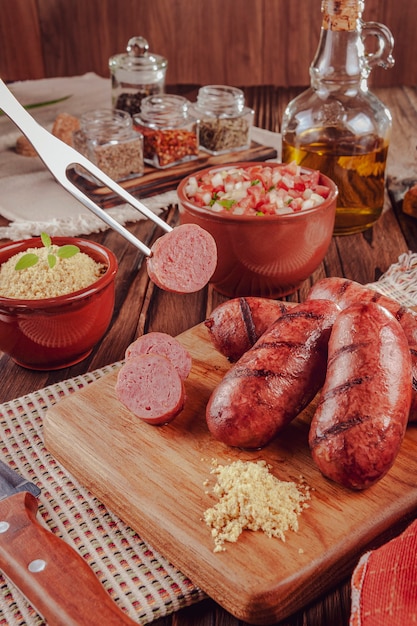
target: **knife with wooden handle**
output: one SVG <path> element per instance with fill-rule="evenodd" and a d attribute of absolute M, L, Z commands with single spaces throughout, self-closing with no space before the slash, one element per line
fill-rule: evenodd
<path fill-rule="evenodd" d="M 46 620 L 49 626 L 119 626 L 136 624 L 114 602 L 84 559 L 64 541 L 40 525 L 36 518 L 38 507 L 36 498 L 40 493 L 40 489 L 32 483 L 24 479 L 16 472 L 0 461 L 0 568 L 9 579 L 17 586 L 35 608 Z"/>

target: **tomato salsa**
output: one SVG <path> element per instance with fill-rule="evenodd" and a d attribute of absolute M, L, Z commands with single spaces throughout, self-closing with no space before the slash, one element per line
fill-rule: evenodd
<path fill-rule="evenodd" d="M 319 205 L 329 196 L 330 188 L 320 183 L 320 172 L 311 170 L 307 172 L 295 163 L 282 165 L 264 164 L 255 165 L 245 168 L 236 168 L 214 169 L 206 174 L 191 176 L 185 190 L 186 196 L 198 206 L 219 213 L 242 215 L 266 215 L 287 214 L 313 208 Z"/>

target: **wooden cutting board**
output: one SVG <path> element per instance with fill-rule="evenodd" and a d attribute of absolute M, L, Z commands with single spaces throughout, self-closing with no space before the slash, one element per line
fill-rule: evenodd
<path fill-rule="evenodd" d="M 359 557 L 369 545 L 378 545 L 393 528 L 399 529 L 417 510 L 417 427 L 409 427 L 400 453 L 390 473 L 376 485 L 364 492 L 351 492 L 323 478 L 312 462 L 307 443 L 308 431 L 314 403 L 288 427 L 277 440 L 261 451 L 247 452 L 229 448 L 211 438 L 205 423 L 205 407 L 211 392 L 229 366 L 228 362 L 211 347 L 206 327 L 202 324 L 180 335 L 179 339 L 193 355 L 193 369 L 186 383 L 187 403 L 181 415 L 169 425 L 155 427 L 138 420 L 118 402 L 114 389 L 116 371 L 62 400 L 47 412 L 44 427 L 45 443 L 50 452 L 86 487 L 217 602 L 238 618 L 256 624 L 269 624 L 287 617 L 335 585 L 351 572 Z M 313 489 L 310 507 L 300 515 L 298 532 L 287 532 L 286 541 L 270 539 L 260 532 L 244 531 L 237 543 L 225 543 L 226 551 L 214 554 L 210 530 L 202 520 L 203 512 L 217 502 L 209 489 L 214 485 L 214 477 L 210 473 L 212 458 L 226 464 L 236 459 L 251 460 L 265 459 L 279 479 L 299 482 L 301 474 Z"/>

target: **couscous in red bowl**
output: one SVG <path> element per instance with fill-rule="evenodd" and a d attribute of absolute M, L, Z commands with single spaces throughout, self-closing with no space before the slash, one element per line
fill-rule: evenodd
<path fill-rule="evenodd" d="M 66 294 L 53 297 L 37 298 L 8 297 L 0 294 L 0 350 L 9 355 L 18 365 L 35 370 L 53 370 L 70 366 L 86 358 L 105 333 L 113 315 L 115 295 L 115 277 L 118 266 L 116 257 L 110 250 L 95 242 L 76 238 L 54 237 L 53 244 L 60 246 L 71 244 L 75 245 L 85 254 L 101 265 L 101 271 L 99 277 L 89 285 Z M 0 268 L 13 256 L 30 248 L 42 248 L 41 238 L 33 238 L 6 244 L 0 247 Z"/>

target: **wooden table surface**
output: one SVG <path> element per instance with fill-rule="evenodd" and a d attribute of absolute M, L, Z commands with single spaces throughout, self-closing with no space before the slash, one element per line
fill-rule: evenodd
<path fill-rule="evenodd" d="M 109 230 L 89 237 L 113 249 L 120 263 L 116 284 L 116 303 L 112 323 L 105 337 L 86 360 L 70 368 L 48 372 L 34 372 L 20 368 L 2 353 L 0 360 L 0 403 L 122 359 L 126 346 L 138 336 L 149 331 L 162 331 L 175 335 L 203 321 L 215 306 L 226 299 L 209 287 L 194 294 L 182 296 L 162 291 L 149 281 L 141 253 L 114 232 Z M 359 234 L 333 238 L 327 254 L 322 264 L 297 292 L 286 298 L 291 301 L 302 301 L 312 283 L 325 276 L 344 276 L 362 283 L 374 282 L 398 259 L 399 255 L 409 250 L 417 252 L 417 220 L 402 214 L 396 193 L 390 191 L 386 198 L 386 206 L 382 216 L 373 228 Z M 393 178 L 417 182 L 417 88 L 400 87 L 374 90 L 390 109 L 393 116 L 393 133 L 388 165 L 388 179 L 391 184 Z M 344 626 L 348 624 L 350 609 L 350 589 L 348 581 L 292 617 L 280 622 L 279 626 Z M 245 90 L 248 104 L 256 111 L 255 125 L 278 132 L 284 107 L 297 91 L 266 87 L 256 87 Z M 209 600 L 154 622 L 155 626 L 235 626 L 244 624 Z M 161 234 L 160 230 L 148 222 L 140 222 L 128 227 L 132 232 L 149 245 Z M 178 222 L 177 208 L 173 206 L 167 208 L 164 218 L 173 226 Z M 188 95 L 191 87 L 175 90 Z"/>

